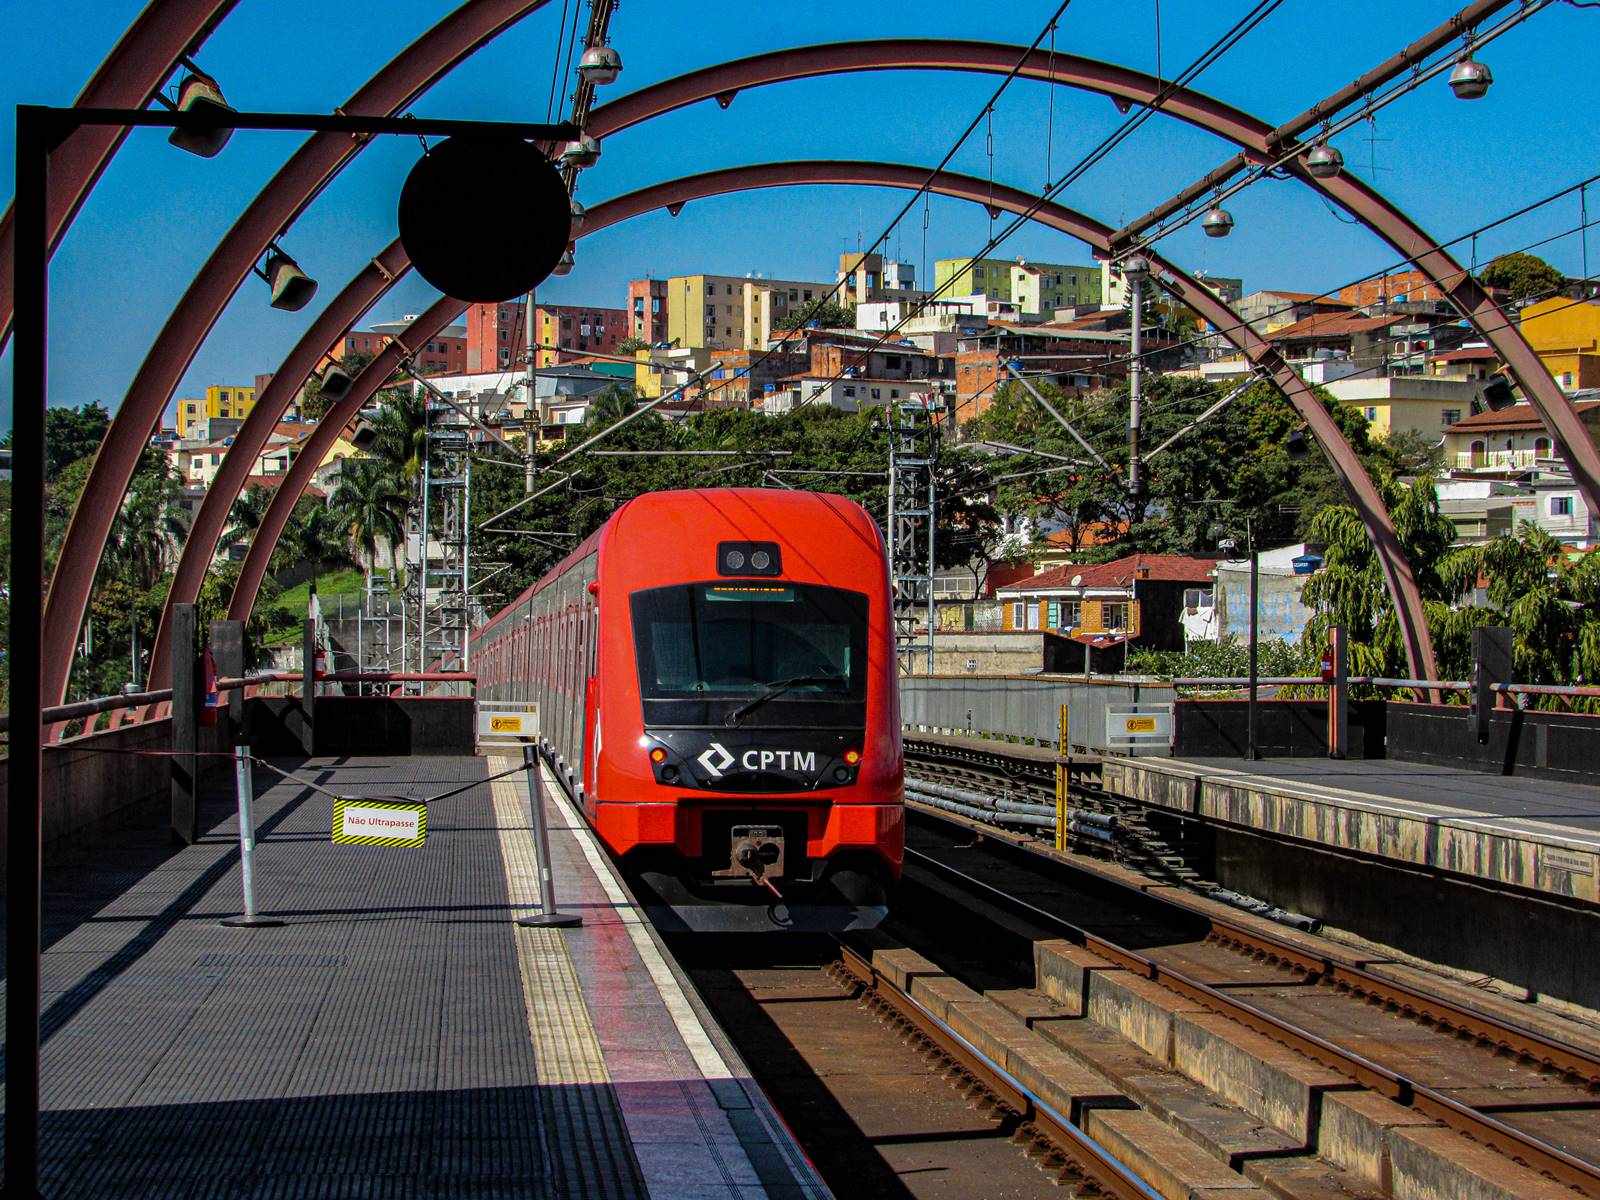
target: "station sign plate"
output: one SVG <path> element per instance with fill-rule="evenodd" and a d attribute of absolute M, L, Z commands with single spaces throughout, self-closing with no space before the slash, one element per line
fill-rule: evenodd
<path fill-rule="evenodd" d="M 537 738 L 539 731 L 539 717 L 536 704 L 520 708 L 507 706 L 500 708 L 480 707 L 478 715 L 478 736 L 481 741 L 515 742 Z"/>
<path fill-rule="evenodd" d="M 1173 710 L 1170 704 L 1108 705 L 1106 711 L 1106 744 L 1111 747 L 1146 746 L 1171 742 L 1173 727 Z"/>
<path fill-rule="evenodd" d="M 415 803 L 343 799 L 333 802 L 332 841 L 339 844 L 420 847 L 425 843 L 427 831 L 427 804 Z"/>

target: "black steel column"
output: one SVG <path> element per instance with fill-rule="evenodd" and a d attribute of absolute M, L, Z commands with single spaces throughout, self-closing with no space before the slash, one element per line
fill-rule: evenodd
<path fill-rule="evenodd" d="M 302 655 L 302 722 L 301 731 L 302 753 L 309 758 L 315 755 L 316 663 L 317 659 L 316 622 L 307 617 L 303 626 Z"/>
<path fill-rule="evenodd" d="M 10 740 L 8 765 L 5 1152 L 6 1194 L 36 1196 L 39 1170 L 39 1046 L 41 917 L 43 612 L 44 568 L 43 546 L 47 359 L 48 257 L 46 218 L 49 155 L 54 139 L 53 124 L 42 109 L 17 106 L 14 280 L 12 526 L 10 573 Z M 71 645 L 55 648 L 57 653 L 72 654 Z"/>
<path fill-rule="evenodd" d="M 172 687 L 170 749 L 170 827 L 176 841 L 192 845 L 198 838 L 198 808 L 200 796 L 198 729 L 201 684 L 196 633 L 197 620 L 196 605 L 179 603 L 173 610 L 170 675 Z"/>
<path fill-rule="evenodd" d="M 241 678 L 244 674 L 244 622 L 221 620 L 212 623 L 209 630 L 210 644 L 219 678 Z M 226 709 L 228 724 L 226 744 L 230 746 L 246 742 L 244 720 L 244 688 L 236 688 L 226 694 Z"/>

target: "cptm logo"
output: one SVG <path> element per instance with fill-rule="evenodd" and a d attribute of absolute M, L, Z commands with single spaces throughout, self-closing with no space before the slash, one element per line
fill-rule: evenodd
<path fill-rule="evenodd" d="M 736 756 L 720 743 L 712 741 L 708 747 L 696 760 L 712 779 L 721 778 L 735 762 L 745 771 L 773 770 L 803 772 L 814 772 L 816 768 L 816 752 L 752 747 Z"/>

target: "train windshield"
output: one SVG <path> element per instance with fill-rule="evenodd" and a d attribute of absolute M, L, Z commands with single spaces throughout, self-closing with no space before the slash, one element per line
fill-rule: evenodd
<path fill-rule="evenodd" d="M 679 585 L 636 592 L 631 601 L 646 725 L 860 725 L 864 721 L 868 597 L 860 593 L 817 585 L 749 581 Z"/>

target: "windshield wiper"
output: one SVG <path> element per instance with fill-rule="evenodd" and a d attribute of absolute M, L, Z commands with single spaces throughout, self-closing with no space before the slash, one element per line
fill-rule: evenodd
<path fill-rule="evenodd" d="M 735 726 L 742 718 L 769 701 L 786 692 L 800 686 L 847 682 L 847 677 L 839 674 L 830 675 L 804 675 L 792 677 L 766 685 L 767 689 L 764 693 L 744 703 L 730 713 L 727 720 L 728 726 Z"/>

